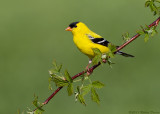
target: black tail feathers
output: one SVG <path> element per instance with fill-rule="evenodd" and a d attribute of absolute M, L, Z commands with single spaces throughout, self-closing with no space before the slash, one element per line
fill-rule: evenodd
<path fill-rule="evenodd" d="M 118 51 L 117 54 L 127 57 L 134 57 L 134 56 L 120 51 Z"/>

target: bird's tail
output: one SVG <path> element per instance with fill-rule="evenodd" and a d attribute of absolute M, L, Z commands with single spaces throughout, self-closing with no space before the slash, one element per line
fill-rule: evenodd
<path fill-rule="evenodd" d="M 134 56 L 120 51 L 118 51 L 117 54 L 127 57 L 134 57 Z"/>

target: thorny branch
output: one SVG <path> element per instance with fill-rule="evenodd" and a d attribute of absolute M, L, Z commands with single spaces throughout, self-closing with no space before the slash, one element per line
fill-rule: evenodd
<path fill-rule="evenodd" d="M 130 40 L 129 40 L 117 48 L 117 51 L 115 53 L 120 50 L 122 49 L 136 39 L 141 35 L 137 33 L 138 34 L 134 35 L 131 39 L 130 37 Z M 63 87 L 58 87 L 47 99 L 43 102 L 41 107 L 45 105 L 59 92 Z M 154 26 L 157 26 L 160 20 L 160 17 L 157 19 L 152 23 L 148 26 L 150 28 Z M 77 74 L 72 77 L 73 80 L 86 73 L 88 71 L 83 71 Z M 98 64 L 93 66 L 90 68 L 89 67 L 89 71 L 92 71 L 97 68 L 97 67 L 101 65 L 100 61 Z M 37 110 L 37 108 L 33 110 L 33 113 L 36 109 Z"/>

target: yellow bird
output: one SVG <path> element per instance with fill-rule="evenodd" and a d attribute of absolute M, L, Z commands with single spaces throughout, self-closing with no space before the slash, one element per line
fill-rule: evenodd
<path fill-rule="evenodd" d="M 66 31 L 71 31 L 73 35 L 73 40 L 78 49 L 83 53 L 88 56 L 90 60 L 89 61 L 89 65 L 92 61 L 92 60 L 94 57 L 95 56 L 93 50 L 91 49 L 96 48 L 97 48 L 102 52 L 100 53 L 105 54 L 109 52 L 109 48 L 107 47 L 110 42 L 109 42 L 106 40 L 101 36 L 91 31 L 84 23 L 80 22 L 74 22 L 70 24 L 66 29 Z M 124 56 L 127 57 L 133 57 L 135 56 L 119 51 L 116 53 Z"/>

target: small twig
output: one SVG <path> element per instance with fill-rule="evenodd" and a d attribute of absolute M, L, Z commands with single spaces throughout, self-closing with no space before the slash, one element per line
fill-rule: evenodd
<path fill-rule="evenodd" d="M 122 49 L 130 43 L 136 39 L 141 35 L 139 34 L 134 35 L 130 40 L 129 40 L 117 48 L 117 51 L 115 53 L 120 50 Z M 59 92 L 63 87 L 59 87 L 44 101 L 46 102 L 42 103 L 43 105 L 41 107 L 45 105 Z M 160 20 L 160 16 L 158 19 L 153 22 L 153 23 L 148 26 L 150 28 L 154 26 L 157 26 Z M 88 71 L 83 71 L 79 73 L 72 77 L 73 80 L 87 72 Z M 100 61 L 98 64 L 93 66 L 90 68 L 89 67 L 89 71 L 93 71 L 95 69 L 99 66 L 101 65 Z M 34 111 L 33 109 L 33 113 L 36 109 L 37 111 L 37 107 Z"/>
<path fill-rule="evenodd" d="M 117 48 L 117 52 L 118 51 L 122 49 L 134 40 L 140 36 L 140 34 L 137 34 L 134 36 L 128 41 Z M 150 28 L 154 26 L 157 26 L 160 20 L 160 16 L 158 19 L 153 22 L 153 23 L 148 26 Z"/>

